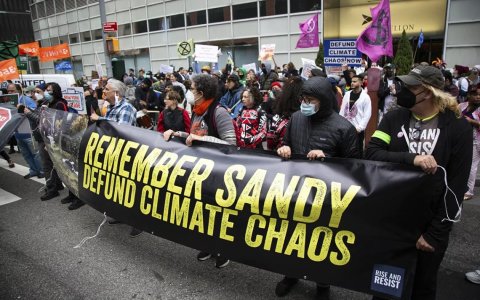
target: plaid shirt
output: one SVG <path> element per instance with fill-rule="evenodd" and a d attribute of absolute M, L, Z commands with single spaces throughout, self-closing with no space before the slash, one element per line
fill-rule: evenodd
<path fill-rule="evenodd" d="M 100 119 L 108 120 L 113 121 L 119 124 L 124 124 L 129 125 L 136 126 L 136 109 L 123 98 L 118 105 L 109 105 L 107 112 L 105 117 L 101 117 Z"/>

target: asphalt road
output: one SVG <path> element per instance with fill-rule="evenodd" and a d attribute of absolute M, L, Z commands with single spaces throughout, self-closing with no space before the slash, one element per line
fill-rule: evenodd
<path fill-rule="evenodd" d="M 130 227 L 126 225 L 104 225 L 96 239 L 88 240 L 81 248 L 73 248 L 85 237 L 94 235 L 103 218 L 102 214 L 86 205 L 75 211 L 68 211 L 66 206 L 59 202 L 68 192 L 63 190 L 60 197 L 44 202 L 40 201 L 38 191 L 42 184 L 33 180 L 23 178 L 27 171 L 19 165 L 13 169 L 9 169 L 5 161 L 0 160 L 0 299 L 275 299 L 274 288 L 282 275 L 232 262 L 224 269 L 215 269 L 213 260 L 196 262 L 197 251 L 145 233 L 135 238 L 129 238 Z M 438 300 L 480 300 L 480 285 L 471 284 L 464 279 L 464 273 L 480 267 L 480 196 L 465 202 L 462 221 L 454 227 L 449 248 L 439 273 Z M 315 299 L 315 283 L 302 280 L 285 299 Z M 332 286 L 331 299 L 370 299 L 369 295 L 338 288 Z M 25 165 L 20 154 L 13 154 L 12 158 L 18 163 Z"/>

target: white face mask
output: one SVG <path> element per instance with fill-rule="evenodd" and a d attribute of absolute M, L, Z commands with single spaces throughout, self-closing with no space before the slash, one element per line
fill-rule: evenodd
<path fill-rule="evenodd" d="M 41 100 L 45 97 L 43 95 L 39 93 L 35 93 L 34 95 L 36 100 Z"/>
<path fill-rule="evenodd" d="M 187 99 L 187 102 L 192 106 L 194 106 L 196 102 L 202 98 L 202 96 L 200 95 L 196 97 L 194 93 L 194 97 L 192 98 Z"/>

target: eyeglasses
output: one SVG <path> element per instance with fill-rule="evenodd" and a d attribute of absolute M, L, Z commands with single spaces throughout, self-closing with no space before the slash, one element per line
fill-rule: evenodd
<path fill-rule="evenodd" d="M 414 125 L 413 131 L 412 131 L 410 135 L 410 139 L 412 139 L 416 141 L 419 141 L 420 139 L 422 130 L 421 129 L 422 122 L 421 120 L 417 120 Z"/>

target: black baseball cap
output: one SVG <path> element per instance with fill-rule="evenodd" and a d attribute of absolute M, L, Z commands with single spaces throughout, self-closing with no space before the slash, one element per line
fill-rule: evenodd
<path fill-rule="evenodd" d="M 407 85 L 412 86 L 420 85 L 423 83 L 434 87 L 439 89 L 443 89 L 444 85 L 444 78 L 441 70 L 432 66 L 427 66 L 419 65 L 410 71 L 408 75 L 397 76 L 396 79 L 401 81 Z"/>

